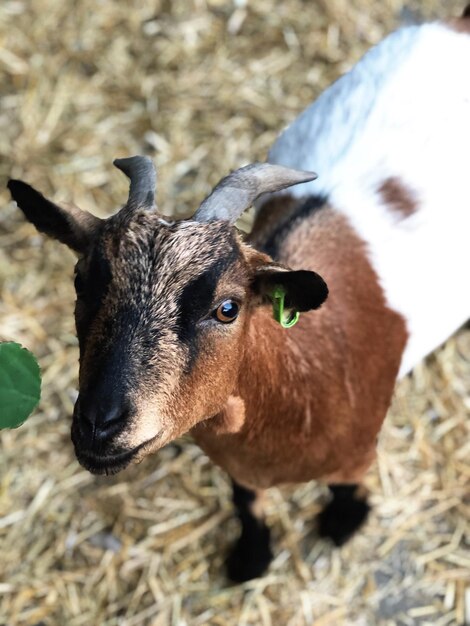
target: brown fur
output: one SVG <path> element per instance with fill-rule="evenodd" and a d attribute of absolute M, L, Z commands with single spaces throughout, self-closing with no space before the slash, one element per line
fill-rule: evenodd
<path fill-rule="evenodd" d="M 409 217 L 416 212 L 418 208 L 418 204 L 412 192 L 404 183 L 400 178 L 394 177 L 390 177 L 385 179 L 378 188 L 378 192 L 386 206 L 403 218 Z"/>
<path fill-rule="evenodd" d="M 403 319 L 387 307 L 376 276 L 367 258 L 364 245 L 344 218 L 330 209 L 324 209 L 294 228 L 287 237 L 279 260 L 295 268 L 313 268 L 323 276 L 330 288 L 330 296 L 320 311 L 303 315 L 298 325 L 288 331 L 280 328 L 267 308 L 256 309 L 253 313 L 245 342 L 237 389 L 246 406 L 246 418 L 239 433 L 222 434 L 207 420 L 192 430 L 198 443 L 215 462 L 225 468 L 237 482 L 251 488 L 264 488 L 281 483 L 321 479 L 328 482 L 357 483 L 374 458 L 376 438 L 388 408 L 407 335 Z"/>

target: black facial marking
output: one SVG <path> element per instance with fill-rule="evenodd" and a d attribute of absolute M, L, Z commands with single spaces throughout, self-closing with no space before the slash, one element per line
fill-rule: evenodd
<path fill-rule="evenodd" d="M 187 367 L 189 372 L 198 354 L 197 322 L 209 314 L 214 303 L 214 296 L 218 282 L 223 274 L 238 257 L 240 252 L 234 242 L 232 247 L 229 251 L 225 251 L 222 257 L 218 259 L 207 269 L 184 287 L 178 300 L 179 315 L 176 329 L 178 339 L 189 347 L 189 361 Z"/>
<path fill-rule="evenodd" d="M 138 307 L 128 303 L 116 312 L 116 322 L 113 329 L 113 349 L 117 356 L 127 354 L 132 356 L 132 364 L 143 371 L 152 364 L 152 376 L 155 383 L 158 379 L 158 346 L 162 336 L 162 329 L 149 318 L 146 312 L 145 306 Z"/>
<path fill-rule="evenodd" d="M 75 311 L 75 316 L 77 332 L 81 351 L 82 349 L 85 335 L 86 335 L 90 325 L 99 309 L 105 296 L 112 277 L 110 265 L 102 249 L 101 243 L 92 249 L 87 271 L 82 270 L 77 263 L 75 283 L 77 294 L 77 301 Z"/>
<path fill-rule="evenodd" d="M 102 246 L 99 245 L 94 248 L 92 252 L 88 271 L 89 285 L 89 297 L 94 298 L 97 296 L 103 296 L 111 280 L 112 276 L 109 262 L 104 253 Z"/>
<path fill-rule="evenodd" d="M 324 196 L 312 195 L 302 202 L 299 203 L 295 210 L 288 215 L 285 219 L 280 221 L 271 232 L 265 241 L 258 242 L 257 248 L 268 254 L 274 259 L 278 259 L 283 242 L 294 227 L 300 221 L 308 217 L 317 211 L 325 207 L 328 199 Z"/>
<path fill-rule="evenodd" d="M 122 336 L 124 333 L 113 333 L 112 337 L 96 343 L 94 346 L 93 357 L 93 364 L 99 374 L 98 376 L 90 378 L 82 390 L 88 395 L 93 395 L 96 400 L 105 399 L 110 399 L 125 392 L 129 385 L 128 375 L 130 367 L 131 345 L 129 335 Z"/>

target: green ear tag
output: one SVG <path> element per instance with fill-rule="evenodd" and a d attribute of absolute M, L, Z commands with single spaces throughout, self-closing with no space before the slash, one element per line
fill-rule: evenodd
<path fill-rule="evenodd" d="M 273 310 L 273 318 L 284 328 L 290 328 L 298 322 L 300 315 L 298 311 L 286 309 L 284 307 L 286 292 L 282 286 L 276 286 L 272 294 Z"/>

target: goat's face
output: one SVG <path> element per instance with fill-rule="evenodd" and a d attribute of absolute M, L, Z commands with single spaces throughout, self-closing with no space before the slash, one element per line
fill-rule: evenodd
<path fill-rule="evenodd" d="M 140 457 L 187 431 L 198 421 L 214 415 L 220 410 L 235 384 L 248 303 L 248 271 L 234 228 L 223 222 L 201 224 L 187 221 L 168 225 L 145 211 L 132 211 L 127 221 L 109 219 L 87 254 L 77 264 L 76 285 L 77 289 L 76 324 L 80 347 L 80 392 L 75 408 L 72 434 L 78 458 L 91 471 L 118 468 L 132 456 Z"/>
<path fill-rule="evenodd" d="M 132 460 L 138 460 L 220 411 L 235 387 L 244 344 L 243 337 L 253 307 L 262 302 L 270 285 L 288 280 L 291 276 L 305 274 L 291 294 L 291 299 L 309 300 L 296 303 L 298 309 L 314 308 L 322 303 L 327 292 L 323 282 L 314 272 L 291 272 L 270 263 L 270 259 L 246 246 L 228 220 L 165 222 L 156 211 L 129 202 L 120 212 L 106 220 L 100 220 L 87 213 L 54 205 L 24 183 L 12 181 L 10 187 L 15 200 L 38 229 L 65 242 L 79 253 L 75 279 L 77 298 L 75 314 L 80 353 L 79 394 L 74 410 L 72 436 L 77 456 L 83 466 L 95 473 L 116 473 Z M 312 295 L 305 296 L 306 278 Z"/>

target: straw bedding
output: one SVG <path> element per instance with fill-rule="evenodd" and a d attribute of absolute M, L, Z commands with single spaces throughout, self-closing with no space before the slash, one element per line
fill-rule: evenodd
<path fill-rule="evenodd" d="M 72 254 L 60 245 L 38 236 L 9 201 L 4 185 L 8 176 L 23 177 L 57 199 L 72 201 L 104 217 L 126 199 L 127 181 L 110 163 L 114 157 L 143 152 L 153 156 L 159 168 L 159 203 L 165 214 L 188 214 L 222 175 L 248 161 L 262 159 L 278 131 L 371 46 L 404 19 L 460 14 L 461 2 L 432 0 L 404 5 L 400 0 L 373 2 L 366 0 L 255 0 L 204 0 L 106 1 L 2 0 L 0 7 L 0 285 L 0 336 L 21 342 L 38 354 L 44 377 L 43 399 L 34 416 L 19 430 L 0 433 L 0 624 L 7 626 L 47 625 L 148 626 L 213 626 L 449 625 L 470 623 L 469 475 L 470 329 L 463 329 L 399 385 L 379 443 L 379 459 L 367 477 L 374 510 L 366 529 L 340 551 L 317 538 L 313 521 L 325 498 L 325 488 L 312 484 L 270 491 L 267 504 L 277 555 L 267 577 L 239 586 L 228 586 L 222 567 L 225 551 L 236 535 L 228 480 L 187 438 L 113 478 L 95 478 L 83 470 L 74 459 L 69 432 L 77 378 L 77 346 L 73 328 Z"/>

